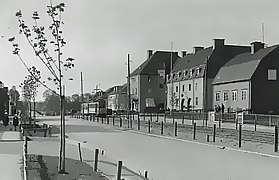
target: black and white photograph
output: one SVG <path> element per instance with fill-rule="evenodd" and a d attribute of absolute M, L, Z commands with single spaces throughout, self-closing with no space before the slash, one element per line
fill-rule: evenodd
<path fill-rule="evenodd" d="M 278 127 L 279 123 L 279 0 L 101 0 L 0 0 L 0 180 L 272 180 L 279 179 Z"/>

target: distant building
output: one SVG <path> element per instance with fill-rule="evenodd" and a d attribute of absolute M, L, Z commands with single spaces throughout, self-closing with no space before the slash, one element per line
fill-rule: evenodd
<path fill-rule="evenodd" d="M 212 105 L 213 100 L 212 95 L 212 82 L 216 75 L 219 69 L 227 62 L 236 55 L 249 51 L 250 47 L 246 46 L 226 45 L 224 39 L 214 39 L 213 46 L 205 48 L 203 47 L 193 47 L 193 53 L 187 54 L 183 51 L 183 57 L 178 59 L 177 60 L 174 65 L 172 73 L 167 75 L 167 108 L 171 110 L 182 111 L 206 111 L 210 109 L 213 109 Z"/>
<path fill-rule="evenodd" d="M 147 51 L 148 56 L 146 60 L 135 70 L 131 74 L 130 80 L 131 84 L 130 91 L 131 89 L 131 109 L 135 111 L 144 112 L 148 112 L 148 111 L 152 112 L 160 110 L 165 108 L 166 98 L 166 94 L 165 77 L 166 73 L 170 72 L 171 57 L 173 64 L 179 56 L 177 52 L 156 51 L 154 54 L 152 50 Z"/>
<path fill-rule="evenodd" d="M 238 55 L 225 64 L 219 71 L 213 82 L 213 89 L 214 97 L 213 106 L 220 106 L 223 104 L 225 108 L 225 112 L 233 112 L 241 110 L 249 111 L 253 113 L 274 113 L 279 114 L 279 84 L 278 80 L 279 58 L 279 45 L 264 48 L 264 44 L 260 42 L 253 42 L 251 45 L 251 51 Z"/>
<path fill-rule="evenodd" d="M 113 112 L 123 112 L 127 111 L 128 99 L 127 98 L 127 84 L 122 85 L 124 86 L 114 86 L 114 90 L 108 94 L 108 109 L 112 109 Z"/>

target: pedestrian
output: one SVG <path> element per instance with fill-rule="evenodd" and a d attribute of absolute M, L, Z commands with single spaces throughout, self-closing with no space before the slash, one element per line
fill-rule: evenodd
<path fill-rule="evenodd" d="M 223 115 L 225 108 L 225 107 L 223 103 L 222 104 L 222 109 L 221 107 L 222 113 Z"/>
<path fill-rule="evenodd" d="M 16 129 L 19 123 L 19 120 L 17 114 L 15 114 L 13 118 L 13 125 L 16 132 Z"/>

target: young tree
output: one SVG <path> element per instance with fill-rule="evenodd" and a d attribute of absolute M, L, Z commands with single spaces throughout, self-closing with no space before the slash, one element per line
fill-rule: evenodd
<path fill-rule="evenodd" d="M 62 84 L 63 76 L 63 65 L 66 70 L 74 67 L 73 60 L 74 62 L 74 58 L 70 58 L 62 59 L 62 49 L 66 44 L 66 43 L 62 36 L 63 34 L 61 27 L 64 23 L 62 20 L 62 15 L 65 9 L 65 4 L 61 3 L 54 6 L 51 0 L 47 8 L 47 13 L 51 20 L 51 24 L 47 27 L 38 25 L 40 17 L 37 11 L 33 11 L 32 19 L 34 20 L 34 24 L 32 28 L 29 28 L 22 16 L 22 12 L 19 10 L 16 14 L 19 24 L 19 33 L 23 35 L 26 39 L 28 43 L 33 50 L 35 55 L 43 64 L 46 67 L 50 74 L 48 80 L 52 82 L 56 85 L 56 89 L 53 89 L 43 81 L 37 79 L 40 84 L 51 91 L 56 94 L 60 97 L 60 118 L 61 122 L 60 137 L 60 149 L 59 164 L 58 169 L 60 173 L 65 173 L 65 123 L 64 108 L 64 104 L 63 83 Z M 14 48 L 13 54 L 18 56 L 18 57 L 23 63 L 27 69 L 29 69 L 27 65 L 23 59 L 20 54 L 20 49 L 19 45 L 15 41 L 15 36 L 8 39 L 12 44 Z M 50 36 L 48 39 L 47 36 L 46 29 L 50 30 Z"/>
<path fill-rule="evenodd" d="M 24 80 L 23 83 L 21 83 L 20 87 L 22 88 L 22 92 L 23 100 L 30 104 L 29 113 L 29 124 L 31 124 L 32 118 L 32 113 L 31 115 L 32 109 L 32 101 L 33 99 L 34 107 L 34 119 L 35 117 L 35 101 L 38 91 L 39 90 L 37 90 L 40 85 L 40 83 L 38 82 L 41 78 L 41 74 L 39 70 L 35 69 L 37 68 L 33 66 L 33 67 L 28 69 L 28 71 L 32 74 L 27 75 Z"/>

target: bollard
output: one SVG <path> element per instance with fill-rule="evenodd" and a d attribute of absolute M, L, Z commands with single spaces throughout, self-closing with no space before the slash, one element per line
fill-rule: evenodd
<path fill-rule="evenodd" d="M 138 118 L 138 128 L 136 129 L 140 130 L 140 120 Z"/>
<path fill-rule="evenodd" d="M 193 138 L 195 141 L 196 137 L 196 123 L 194 123 L 193 126 Z"/>
<path fill-rule="evenodd" d="M 182 124 L 184 124 L 184 115 L 182 115 Z"/>
<path fill-rule="evenodd" d="M 94 170 L 93 168 L 94 172 L 97 172 L 98 168 L 98 159 L 99 153 L 99 149 L 95 149 L 95 153 L 94 166 Z"/>
<path fill-rule="evenodd" d="M 146 169 L 144 172 L 144 178 L 146 178 L 147 180 L 148 176 L 148 171 Z"/>
<path fill-rule="evenodd" d="M 254 123 L 254 131 L 256 131 L 256 130 L 257 126 L 256 128 L 257 124 L 257 116 L 255 114 Z"/>
<path fill-rule="evenodd" d="M 120 115 L 120 127 L 122 127 L 122 119 Z"/>
<path fill-rule="evenodd" d="M 78 147 L 79 153 L 80 161 L 82 161 L 82 156 L 80 143 L 78 143 Z"/>
<path fill-rule="evenodd" d="M 165 122 L 161 121 L 161 135 L 163 135 L 164 128 L 164 124 L 163 123 Z"/>
<path fill-rule="evenodd" d="M 175 122 L 174 127 L 174 135 L 176 138 L 177 134 L 177 122 Z"/>
<path fill-rule="evenodd" d="M 121 180 L 121 175 L 122 165 L 122 161 L 118 161 L 117 168 L 117 176 L 116 180 Z"/>
<path fill-rule="evenodd" d="M 207 136 L 206 141 L 209 142 L 210 135 L 208 133 Z"/>
<path fill-rule="evenodd" d="M 241 148 L 241 134 L 242 128 L 242 124 L 239 124 L 239 148 Z"/>
<path fill-rule="evenodd" d="M 216 140 L 216 124 L 214 124 L 213 129 L 213 142 L 217 141 Z"/>
<path fill-rule="evenodd" d="M 151 124 L 149 119 L 148 122 L 148 133 L 151 133 Z"/>
<path fill-rule="evenodd" d="M 112 124 L 114 127 L 115 123 L 115 116 L 113 115 Z"/>
<path fill-rule="evenodd" d="M 274 152 L 278 152 L 278 127 L 279 126 L 275 125 L 274 139 L 274 143 L 275 147 L 274 148 Z"/>

